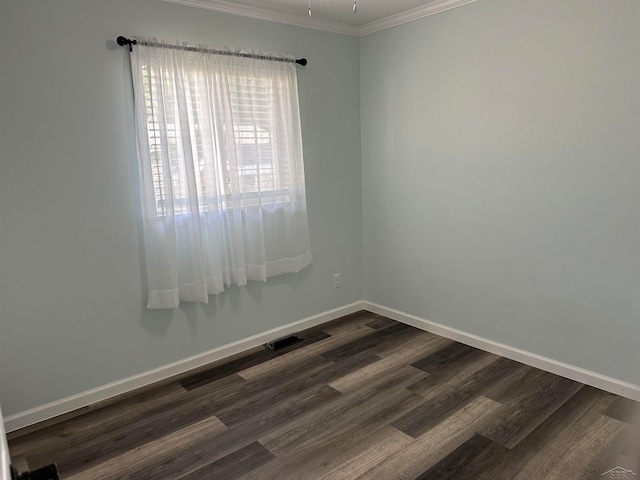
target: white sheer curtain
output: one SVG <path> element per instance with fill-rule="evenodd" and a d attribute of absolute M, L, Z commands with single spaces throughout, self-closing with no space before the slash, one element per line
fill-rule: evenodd
<path fill-rule="evenodd" d="M 268 277 L 301 270 L 312 262 L 307 221 L 302 147 L 295 63 L 198 52 L 172 47 L 155 39 L 138 38 L 131 57 L 134 88 L 140 188 L 144 229 L 144 242 L 149 291 L 148 308 L 175 308 L 182 301 L 207 303 L 209 294 L 218 294 L 231 284 L 242 286 L 249 280 L 265 281 Z"/>

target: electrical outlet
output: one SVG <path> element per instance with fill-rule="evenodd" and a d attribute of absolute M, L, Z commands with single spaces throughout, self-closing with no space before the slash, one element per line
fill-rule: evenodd
<path fill-rule="evenodd" d="M 334 288 L 342 287 L 341 286 L 341 274 L 339 273 L 335 274 L 334 275 Z"/>

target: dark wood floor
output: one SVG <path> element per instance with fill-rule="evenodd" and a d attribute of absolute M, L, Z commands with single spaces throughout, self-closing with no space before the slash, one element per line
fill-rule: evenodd
<path fill-rule="evenodd" d="M 303 333 L 305 341 L 276 352 L 260 348 L 234 357 L 202 371 L 108 405 L 88 408 L 63 422 L 9 435 L 12 458 L 19 467 L 34 469 L 56 461 L 62 479 L 197 479 L 202 480 L 247 479 L 376 479 L 451 479 L 498 480 L 640 478 L 640 406 L 634 402 L 365 312 Z"/>

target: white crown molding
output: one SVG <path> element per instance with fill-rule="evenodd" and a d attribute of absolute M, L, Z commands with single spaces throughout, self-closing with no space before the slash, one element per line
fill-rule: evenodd
<path fill-rule="evenodd" d="M 222 0 L 163 0 L 167 2 L 201 8 L 262 20 L 302 27 L 355 36 L 359 36 L 359 29 L 357 26 L 311 17 L 283 12 L 257 7 L 241 5 Z"/>
<path fill-rule="evenodd" d="M 475 2 L 476 0 L 436 0 L 423 6 L 417 7 L 398 14 L 394 15 L 360 26 L 359 31 L 359 36 L 363 36 L 407 23 L 451 9 Z"/>
<path fill-rule="evenodd" d="M 258 7 L 242 5 L 223 0 L 162 0 L 166 2 L 202 8 L 262 20 L 309 28 L 354 36 L 363 36 L 400 25 L 477 1 L 478 0 L 435 0 L 425 5 L 360 26 L 351 25 L 317 18 L 304 15 L 299 15 Z"/>

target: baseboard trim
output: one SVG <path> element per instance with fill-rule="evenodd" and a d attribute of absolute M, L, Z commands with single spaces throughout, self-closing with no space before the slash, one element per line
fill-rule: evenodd
<path fill-rule="evenodd" d="M 472 334 L 436 323 L 411 314 L 370 302 L 364 301 L 364 309 L 366 310 L 441 336 L 453 340 L 544 370 L 578 382 L 604 390 L 640 402 L 640 386 L 623 381 L 526 351 L 497 342 Z"/>
<path fill-rule="evenodd" d="M 363 302 L 359 301 L 337 308 L 279 327 L 264 332 L 161 367 L 151 370 L 105 385 L 92 389 L 37 407 L 5 417 L 4 424 L 7 432 L 12 432 L 81 408 L 86 407 L 178 375 L 261 345 L 269 341 L 363 310 Z"/>
<path fill-rule="evenodd" d="M 640 386 L 629 383 L 539 355 L 424 319 L 408 313 L 367 301 L 359 301 L 315 315 L 211 350 L 170 364 L 37 407 L 6 417 L 4 423 L 6 432 L 12 432 L 109 399 L 185 373 L 230 356 L 250 349 L 272 340 L 364 310 L 381 315 L 417 328 L 496 354 L 636 401 L 640 401 Z"/>

